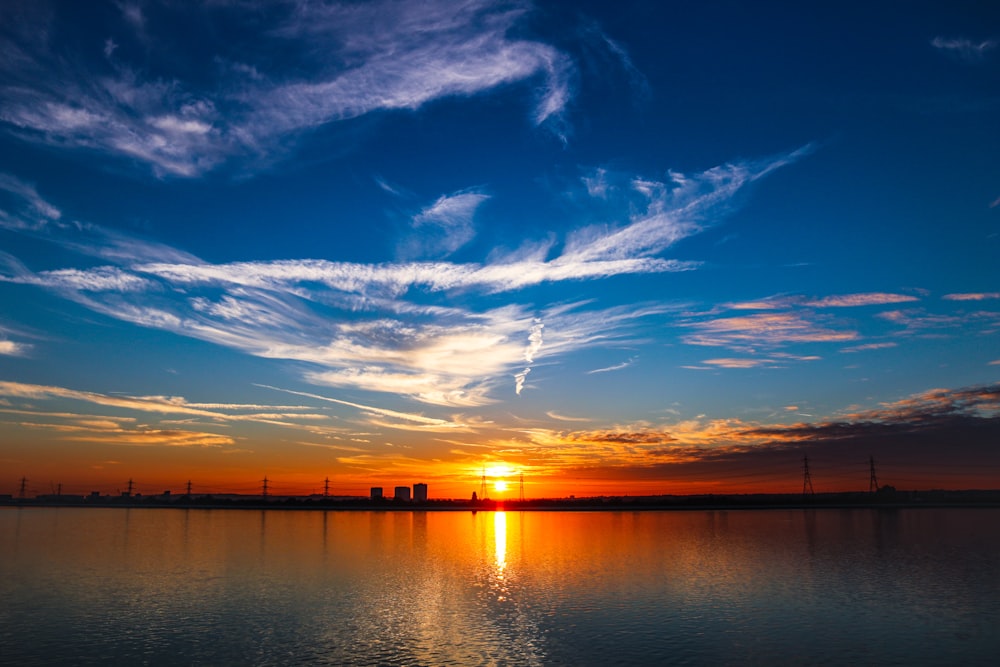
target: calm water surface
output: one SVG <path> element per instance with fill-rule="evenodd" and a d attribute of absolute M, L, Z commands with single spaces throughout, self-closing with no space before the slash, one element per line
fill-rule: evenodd
<path fill-rule="evenodd" d="M 0 511 L 0 664 L 140 664 L 257 665 L 320 664 L 424 665 L 803 664 L 995 664 L 1000 653 L 1000 509 L 808 510 L 653 512 L 367 512 L 8 508 Z"/>

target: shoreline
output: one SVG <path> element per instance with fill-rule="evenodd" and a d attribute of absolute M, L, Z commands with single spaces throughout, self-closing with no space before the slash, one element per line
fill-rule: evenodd
<path fill-rule="evenodd" d="M 415 502 L 388 500 L 375 501 L 361 497 L 274 497 L 265 501 L 258 497 L 224 496 L 209 494 L 198 496 L 101 496 L 41 496 L 34 498 L 1 498 L 0 508 L 80 508 L 323 511 L 429 512 L 528 511 L 586 512 L 705 511 L 840 509 L 881 509 L 892 510 L 916 508 L 1000 508 L 1000 490 L 967 490 L 957 491 L 931 490 L 872 494 L 857 492 L 825 493 L 804 497 L 800 494 L 739 494 L 684 496 L 639 496 L 514 500 L 434 500 Z"/>

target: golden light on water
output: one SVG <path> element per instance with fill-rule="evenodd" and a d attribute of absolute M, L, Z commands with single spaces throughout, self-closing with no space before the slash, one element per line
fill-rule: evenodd
<path fill-rule="evenodd" d="M 505 511 L 496 511 L 494 515 L 495 556 L 498 579 L 502 579 L 505 571 L 506 565 L 507 531 L 507 520 Z"/>

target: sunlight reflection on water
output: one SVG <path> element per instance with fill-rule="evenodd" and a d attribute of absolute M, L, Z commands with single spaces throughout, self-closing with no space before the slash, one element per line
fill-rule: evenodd
<path fill-rule="evenodd" d="M 320 512 L 26 508 L 0 511 L 0 597 L 0 656 L 5 664 L 176 664 L 587 665 L 673 663 L 751 664 L 850 663 L 988 664 L 1000 650 L 1000 510 L 835 510 L 553 513 L 489 512 Z"/>

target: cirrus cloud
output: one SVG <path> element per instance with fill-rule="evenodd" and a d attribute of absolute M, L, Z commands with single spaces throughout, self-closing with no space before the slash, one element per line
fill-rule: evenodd
<path fill-rule="evenodd" d="M 324 124 L 351 119 L 379 111 L 414 110 L 441 98 L 475 96 L 516 82 L 535 83 L 533 124 L 557 123 L 572 96 L 570 82 L 573 66 L 568 56 L 548 44 L 510 36 L 530 8 L 526 3 L 448 2 L 438 0 L 416 4 L 394 0 L 359 3 L 316 3 L 287 0 L 256 8 L 231 3 L 159 3 L 152 12 L 122 8 L 120 22 L 107 25 L 114 38 L 75 53 L 55 52 L 45 39 L 24 36 L 59 30 L 68 19 L 56 11 L 7 14 L 3 19 L 16 25 L 0 41 L 5 56 L 0 62 L 3 79 L 0 122 L 21 139 L 62 147 L 70 146 L 138 160 L 162 176 L 196 177 L 237 156 L 265 162 L 279 157 L 289 143 Z M 184 48 L 168 30 L 172 21 L 196 24 L 207 21 L 233 26 L 230 41 L 207 40 L 196 50 Z M 165 71 L 149 71 L 150 54 L 172 53 L 173 67 Z M 294 60 L 295 68 L 274 69 L 275 53 Z"/>
<path fill-rule="evenodd" d="M 509 301 L 507 305 L 457 307 L 454 294 L 496 297 L 539 285 L 687 271 L 698 265 L 661 256 L 678 241 L 718 222 L 737 194 L 767 174 L 807 153 L 809 147 L 767 159 L 722 165 L 698 174 L 681 175 L 671 171 L 669 180 L 630 179 L 642 183 L 639 205 L 632 201 L 608 224 L 569 231 L 562 246 L 549 245 L 529 251 L 493 252 L 485 262 L 418 261 L 363 264 L 312 259 L 210 263 L 164 245 L 140 240 L 90 224 L 55 226 L 35 235 L 74 251 L 110 262 L 101 266 L 36 271 L 14 261 L 2 281 L 44 287 L 108 317 L 218 344 L 260 357 L 304 363 L 300 376 L 310 384 L 398 395 L 440 406 L 473 406 L 496 402 L 496 389 L 505 384 L 522 394 L 528 374 L 543 355 L 550 358 L 598 345 L 628 342 L 640 321 L 670 311 L 669 306 L 638 304 L 597 308 L 588 301 L 536 305 Z M 464 228 L 486 195 L 463 192 L 444 196 L 417 216 L 419 224 Z M 781 335 L 787 340 L 817 340 L 835 333 L 787 321 L 782 325 L 771 323 L 771 338 Z M 739 335 L 731 326 L 726 336 L 734 341 Z"/>

